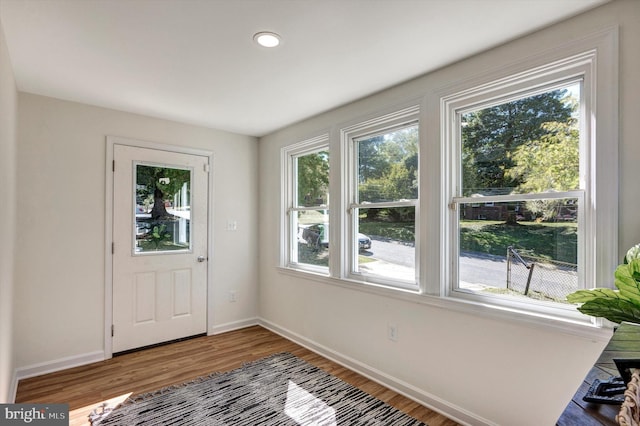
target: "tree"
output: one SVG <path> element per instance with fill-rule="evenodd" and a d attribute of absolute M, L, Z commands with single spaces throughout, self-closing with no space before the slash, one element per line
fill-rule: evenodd
<path fill-rule="evenodd" d="M 329 154 L 326 150 L 321 152 L 305 155 L 297 158 L 297 165 L 298 203 L 306 206 L 322 204 L 327 202 L 326 195 L 328 193 L 329 177 Z M 316 203 L 320 198 L 323 203 Z"/>
<path fill-rule="evenodd" d="M 190 171 L 188 170 L 154 166 L 138 165 L 136 168 L 136 196 L 138 204 L 150 203 L 153 199 L 153 206 L 151 212 L 152 219 L 155 220 L 170 218 L 172 216 L 166 211 L 165 202 L 165 198 L 173 197 L 177 193 L 182 190 L 184 184 L 190 181 Z"/>
<path fill-rule="evenodd" d="M 408 199 L 416 199 L 418 187 L 417 175 L 418 167 L 418 126 L 411 126 L 381 136 L 377 136 L 358 142 L 359 200 L 373 202 Z"/>
<path fill-rule="evenodd" d="M 577 189 L 579 184 L 579 131 L 575 120 L 569 120 L 565 122 L 552 122 L 546 123 L 541 126 L 546 133 L 539 138 L 522 145 L 514 152 L 513 158 L 514 166 L 505 173 L 513 180 L 521 182 L 516 189 L 521 193 L 541 193 L 551 191 L 566 191 Z M 542 216 L 546 221 L 555 218 L 565 200 L 536 200 L 527 202 L 527 207 L 532 213 Z"/>
<path fill-rule="evenodd" d="M 550 122 L 542 125 L 543 129 L 547 132 L 539 138 L 521 146 L 514 153 L 513 158 L 514 166 L 505 173 L 512 179 L 520 181 L 517 192 L 524 193 L 533 193 L 553 190 L 558 191 L 567 191 L 579 188 L 579 133 L 575 122 Z"/>
<path fill-rule="evenodd" d="M 414 199 L 418 198 L 418 125 L 411 125 L 384 134 L 357 141 L 358 161 L 358 202 L 378 202 Z M 364 209 L 368 220 L 376 220 L 379 216 L 383 216 L 394 222 L 401 222 L 415 217 L 415 210 L 411 207 L 395 207 L 391 208 L 372 208 Z"/>
<path fill-rule="evenodd" d="M 463 192 L 466 197 L 477 192 L 487 192 L 492 189 L 506 189 L 518 187 L 522 182 L 520 175 L 507 172 L 515 165 L 513 155 L 519 147 L 531 140 L 538 140 L 550 131 L 542 124 L 552 122 L 567 122 L 571 119 L 574 107 L 566 98 L 567 89 L 560 89 L 467 113 L 462 116 L 462 144 Z"/>

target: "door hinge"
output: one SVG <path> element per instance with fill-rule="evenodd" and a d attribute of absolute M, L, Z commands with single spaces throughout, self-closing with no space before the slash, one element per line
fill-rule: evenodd
<path fill-rule="evenodd" d="M 115 160 L 113 160 L 112 163 L 112 171 L 116 172 L 115 171 Z"/>
<path fill-rule="evenodd" d="M 115 244 L 116 243 L 112 242 L 111 249 L 112 254 L 116 253 L 115 252 Z"/>
<path fill-rule="evenodd" d="M 113 338 L 114 334 L 114 326 L 112 323 L 111 328 L 111 335 Z"/>
<path fill-rule="evenodd" d="M 204 172 L 209 173 L 210 169 L 210 167 L 208 163 L 205 163 L 203 168 L 204 170 Z"/>

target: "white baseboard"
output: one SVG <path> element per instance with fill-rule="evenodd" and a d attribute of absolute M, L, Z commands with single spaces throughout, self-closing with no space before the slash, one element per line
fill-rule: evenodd
<path fill-rule="evenodd" d="M 217 325 L 210 330 L 210 335 L 223 333 L 256 325 L 260 325 L 290 340 L 372 380 L 453 420 L 463 425 L 496 426 L 494 423 L 425 391 L 354 359 L 339 353 L 325 346 L 261 318 L 251 318 L 243 320 Z M 19 380 L 105 360 L 105 355 L 103 351 L 96 351 L 90 353 L 63 358 L 56 360 L 18 368 L 14 372 L 8 401 L 15 401 L 17 387 Z"/>
<path fill-rule="evenodd" d="M 13 400 L 15 400 L 15 393 L 17 389 L 17 384 L 19 380 L 37 376 L 62 370 L 101 361 L 106 360 L 104 351 L 96 351 L 90 353 L 72 356 L 29 366 L 17 368 L 14 373 L 12 388 L 14 391 Z M 244 320 L 227 323 L 213 327 L 209 334 L 217 334 L 229 331 L 240 329 L 259 324 L 258 318 L 250 318 Z"/>
<path fill-rule="evenodd" d="M 213 326 L 209 331 L 208 335 L 213 335 L 245 328 L 252 326 L 259 325 L 260 323 L 258 317 L 251 318 L 222 324 Z"/>
<path fill-rule="evenodd" d="M 12 379 L 10 385 L 8 397 L 8 403 L 15 403 L 15 399 L 17 394 L 18 380 L 16 371 L 14 370 L 12 375 Z"/>
<path fill-rule="evenodd" d="M 258 324 L 294 342 L 374 381 L 455 421 L 463 425 L 496 426 L 494 423 L 425 391 L 356 360 L 310 340 L 305 337 L 260 318 Z"/>
<path fill-rule="evenodd" d="M 17 387 L 17 382 L 20 380 L 45 374 L 84 365 L 105 360 L 105 355 L 104 351 L 96 351 L 91 353 L 81 354 L 45 362 L 24 367 L 17 368 L 14 375 L 16 382 L 16 389 Z"/>

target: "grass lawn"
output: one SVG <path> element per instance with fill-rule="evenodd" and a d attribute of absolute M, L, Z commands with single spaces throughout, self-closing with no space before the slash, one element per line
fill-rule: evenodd
<path fill-rule="evenodd" d="M 461 220 L 460 225 L 460 251 L 492 254 L 502 256 L 506 255 L 507 247 L 512 246 L 522 254 L 526 255 L 575 264 L 577 263 L 577 224 L 570 222 L 519 222 L 515 225 L 508 225 L 503 221 L 473 220 Z M 359 225 L 359 232 L 371 236 L 386 238 L 396 241 L 407 242 L 415 242 L 415 225 L 413 221 L 403 222 L 394 222 L 378 220 L 370 221 L 361 219 Z M 324 211 L 304 212 L 300 219 L 300 223 L 322 223 L 328 221 Z M 309 261 L 314 264 L 318 262 L 317 253 L 308 253 Z"/>
<path fill-rule="evenodd" d="M 577 263 L 577 224 L 568 222 L 549 223 L 520 222 L 516 225 L 508 225 L 503 222 L 479 220 L 475 221 L 461 221 L 460 238 L 460 248 L 464 251 L 479 252 L 498 255 L 506 255 L 507 246 L 512 246 L 522 254 L 556 260 L 573 264 Z"/>
<path fill-rule="evenodd" d="M 484 253 L 505 256 L 508 246 L 512 246 L 522 254 L 565 262 L 573 264 L 577 263 L 577 224 L 569 222 L 545 222 L 541 223 L 529 222 L 519 222 L 515 225 L 508 225 L 503 221 L 471 220 L 460 221 L 460 249 L 464 251 Z M 414 222 L 367 221 L 361 220 L 359 226 L 359 231 L 365 235 L 387 238 L 398 241 L 414 242 Z"/>
<path fill-rule="evenodd" d="M 162 251 L 189 250 L 189 244 L 176 244 L 171 241 L 163 241 L 156 243 L 152 241 L 144 240 L 138 240 L 138 247 L 141 248 L 140 252 Z"/>
<path fill-rule="evenodd" d="M 375 221 L 360 221 L 359 226 L 359 232 L 370 236 L 374 236 L 386 238 L 397 241 L 410 242 L 414 242 L 415 228 L 414 222 L 397 222 Z"/>
<path fill-rule="evenodd" d="M 318 265 L 328 267 L 329 259 L 329 252 L 327 248 L 314 249 L 303 243 L 299 243 L 298 248 L 298 262 L 302 264 Z M 358 259 L 359 264 L 371 263 L 378 260 L 359 254 Z"/>

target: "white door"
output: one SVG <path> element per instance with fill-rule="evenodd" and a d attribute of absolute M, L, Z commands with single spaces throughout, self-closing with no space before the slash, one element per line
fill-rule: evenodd
<path fill-rule="evenodd" d="M 113 312 L 112 347 L 114 353 L 199 334 L 206 332 L 207 316 L 208 157 L 114 144 L 113 218 Z"/>

